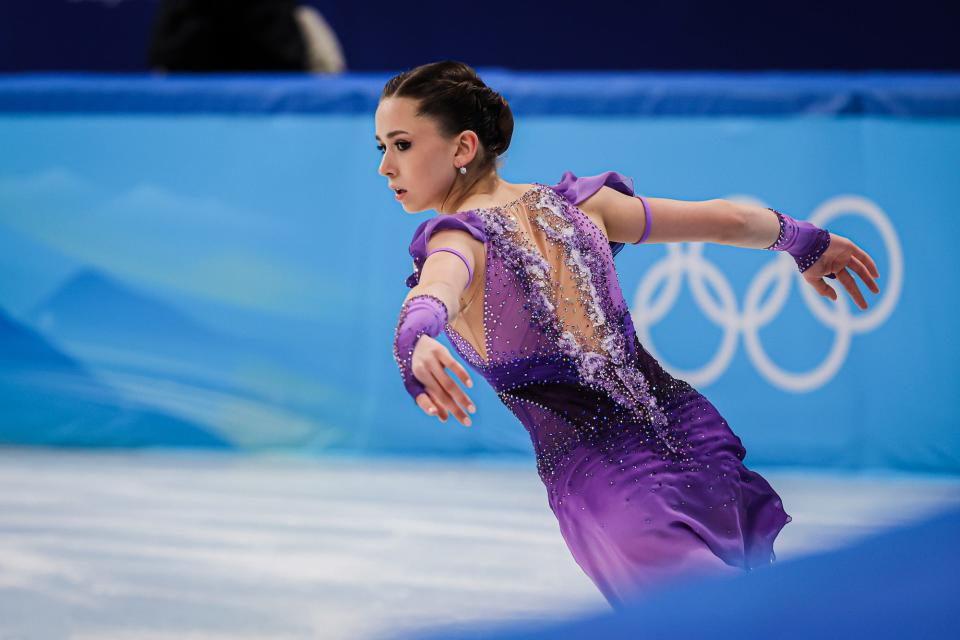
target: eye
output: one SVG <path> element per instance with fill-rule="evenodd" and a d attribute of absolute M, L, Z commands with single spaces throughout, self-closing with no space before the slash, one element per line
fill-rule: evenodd
<path fill-rule="evenodd" d="M 399 140 L 395 143 L 399 151 L 404 151 L 408 149 L 412 143 Z M 381 153 L 381 154 L 385 153 L 385 145 L 379 143 L 376 147 Z"/>

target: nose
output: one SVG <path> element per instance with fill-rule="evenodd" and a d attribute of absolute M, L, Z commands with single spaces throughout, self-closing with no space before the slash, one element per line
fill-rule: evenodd
<path fill-rule="evenodd" d="M 380 175 L 385 176 L 389 176 L 393 175 L 394 171 L 393 172 L 392 164 L 388 162 L 388 154 L 384 153 L 382 157 L 380 165 L 378 171 Z"/>

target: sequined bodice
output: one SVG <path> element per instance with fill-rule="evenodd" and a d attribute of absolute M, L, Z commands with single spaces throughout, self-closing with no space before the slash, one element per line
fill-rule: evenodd
<path fill-rule="evenodd" d="M 573 445 L 591 432 L 598 434 L 615 424 L 644 424 L 663 436 L 667 421 L 661 405 L 687 385 L 666 373 L 636 340 L 629 311 L 622 294 L 607 237 L 587 215 L 548 186 L 537 183 L 519 199 L 507 206 L 474 210 L 486 234 L 484 266 L 475 274 L 480 290 L 463 313 L 445 327 L 448 338 L 465 361 L 488 380 L 505 403 L 532 433 L 535 445 L 542 445 L 544 437 L 566 434 L 567 445 Z M 556 442 L 537 453 L 559 455 Z"/>
<path fill-rule="evenodd" d="M 773 560 L 772 540 L 789 519 L 772 487 L 742 464 L 746 450 L 715 407 L 690 385 L 666 372 L 637 339 L 612 258 L 626 245 L 612 241 L 579 206 L 604 186 L 634 197 L 633 179 L 613 171 L 579 178 L 568 170 L 555 187 L 536 183 L 516 201 L 503 206 L 434 216 L 420 223 L 408 248 L 415 265 L 405 284 L 416 288 L 430 251 L 444 244 L 428 242 L 437 231 L 458 229 L 482 244 L 470 284 L 462 296 L 459 314 L 443 328 L 464 361 L 484 377 L 527 430 L 535 451 L 537 468 L 563 536 L 576 561 L 615 606 L 687 573 L 700 574 L 761 566 Z M 643 207 L 645 239 L 652 219 Z"/>

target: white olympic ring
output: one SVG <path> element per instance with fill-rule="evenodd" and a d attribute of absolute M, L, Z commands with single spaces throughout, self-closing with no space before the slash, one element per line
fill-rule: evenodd
<path fill-rule="evenodd" d="M 686 381 L 696 387 L 711 384 L 726 370 L 735 354 L 738 334 L 742 331 L 747 354 L 754 366 L 773 385 L 790 392 L 807 392 L 823 386 L 839 371 L 849 350 L 852 334 L 874 330 L 891 315 L 900 295 L 904 275 L 903 255 L 899 239 L 887 215 L 869 199 L 855 195 L 841 195 L 830 199 L 818 207 L 808 221 L 824 229 L 829 221 L 846 214 L 857 215 L 872 223 L 882 238 L 888 257 L 888 269 L 883 278 L 884 288 L 880 302 L 856 317 L 851 315 L 845 289 L 835 280 L 824 279 L 837 293 L 837 299 L 831 306 L 803 279 L 793 258 L 785 252 L 769 252 L 776 256 L 755 275 L 746 292 L 743 311 L 739 312 L 732 287 L 721 271 L 703 256 L 703 242 L 665 244 L 667 255 L 647 270 L 638 285 L 630 311 L 639 340 L 670 374 Z M 836 332 L 829 354 L 819 365 L 807 372 L 796 373 L 785 370 L 774 363 L 760 344 L 758 332 L 782 310 L 794 281 L 798 282 L 803 299 L 815 318 Z M 664 318 L 678 298 L 683 275 L 687 275 L 693 298 L 709 319 L 724 331 L 721 343 L 712 359 L 699 370 L 682 370 L 669 366 L 655 349 L 649 329 Z M 724 199 L 767 207 L 761 201 L 746 195 L 733 195 Z M 762 295 L 771 284 L 775 287 L 765 306 L 760 307 Z M 711 284 L 719 296 L 719 307 L 708 293 L 705 280 Z M 662 280 L 667 281 L 662 293 L 655 301 L 653 295 Z"/>

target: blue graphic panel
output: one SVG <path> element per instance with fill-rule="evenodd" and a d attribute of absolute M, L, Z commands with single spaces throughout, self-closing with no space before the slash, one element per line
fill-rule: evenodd
<path fill-rule="evenodd" d="M 378 173 L 372 113 L 60 113 L 6 112 L 0 127 L 0 287 L 0 442 L 84 446 L 197 446 L 371 453 L 533 453 L 528 435 L 480 378 L 470 394 L 479 407 L 471 430 L 425 417 L 405 393 L 391 353 L 391 340 L 411 263 L 406 244 L 425 214 L 406 215 Z M 958 233 L 960 119 L 877 116 L 581 116 L 570 114 L 519 115 L 502 175 L 509 181 L 555 183 L 566 169 L 582 176 L 613 170 L 629 175 L 642 195 L 690 200 L 721 198 L 770 206 L 848 237 L 873 256 L 881 273 L 878 296 L 861 287 L 870 307 L 861 312 L 843 294 L 835 304 L 817 296 L 785 254 L 716 245 L 629 245 L 616 257 L 620 280 L 641 341 L 669 370 L 708 395 L 746 445 L 749 464 L 879 466 L 960 472 L 960 439 L 956 425 L 960 347 L 951 319 L 958 289 L 947 243 Z"/>

